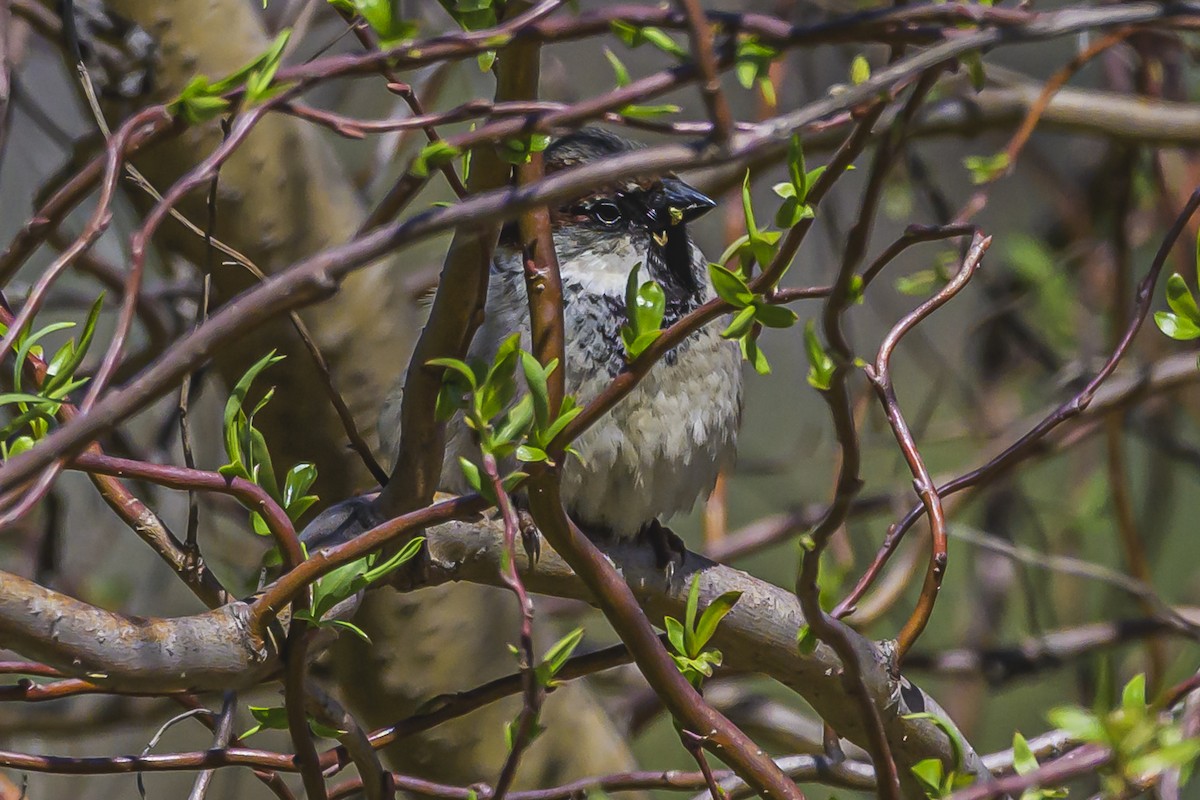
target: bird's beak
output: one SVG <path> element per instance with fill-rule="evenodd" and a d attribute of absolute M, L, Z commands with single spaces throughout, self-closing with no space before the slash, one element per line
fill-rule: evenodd
<path fill-rule="evenodd" d="M 689 222 L 701 216 L 716 205 L 714 200 L 677 178 L 664 178 L 662 184 L 663 206 L 666 226 Z"/>

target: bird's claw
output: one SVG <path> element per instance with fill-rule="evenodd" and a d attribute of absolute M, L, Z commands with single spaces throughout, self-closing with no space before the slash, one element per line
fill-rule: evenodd
<path fill-rule="evenodd" d="M 687 550 L 686 546 L 682 539 L 671 529 L 655 519 L 645 525 L 640 533 L 651 546 L 655 555 L 656 566 L 663 571 L 668 581 L 672 578 L 677 566 L 682 567 L 686 558 Z"/>

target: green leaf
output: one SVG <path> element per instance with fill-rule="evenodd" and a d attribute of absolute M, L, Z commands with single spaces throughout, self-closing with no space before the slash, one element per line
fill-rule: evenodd
<path fill-rule="evenodd" d="M 682 110 L 681 106 L 674 104 L 642 105 L 630 104 L 618 109 L 617 113 L 624 117 L 635 119 L 652 119 L 678 113 Z"/>
<path fill-rule="evenodd" d="M 699 597 L 699 574 L 693 577 L 690 587 L 685 610 L 684 631 L 684 641 L 686 654 L 691 658 L 697 657 L 702 649 L 696 642 L 695 630 Z"/>
<path fill-rule="evenodd" d="M 1170 769 L 1176 769 L 1190 764 L 1200 757 L 1200 739 L 1192 738 L 1165 746 L 1131 760 L 1129 764 L 1129 772 L 1138 775 L 1155 775 Z"/>
<path fill-rule="evenodd" d="M 787 197 L 776 212 L 775 223 L 779 228 L 791 228 L 803 220 L 815 218 L 815 212 L 812 207 L 794 197 Z"/>
<path fill-rule="evenodd" d="M 317 476 L 317 469 L 314 463 L 306 462 L 299 462 L 288 471 L 285 477 L 285 483 L 283 495 L 283 504 L 286 508 L 291 506 L 302 498 L 315 481 Z"/>
<path fill-rule="evenodd" d="M 1039 765 L 1037 760 L 1029 746 L 1027 740 L 1017 731 L 1013 738 L 1013 765 L 1016 772 L 1021 775 L 1025 775 L 1037 769 Z"/>
<path fill-rule="evenodd" d="M 1061 728 L 1074 738 L 1082 742 L 1101 743 L 1107 743 L 1106 732 L 1102 720 L 1091 712 L 1081 708 L 1068 706 L 1054 708 L 1047 712 L 1047 718 L 1054 726 Z"/>
<path fill-rule="evenodd" d="M 810 624 L 806 623 L 800 626 L 797 635 L 797 646 L 800 653 L 804 655 L 811 655 L 815 650 L 818 643 L 818 639 L 812 631 Z"/>
<path fill-rule="evenodd" d="M 469 386 L 472 391 L 478 389 L 478 382 L 474 371 L 464 362 L 460 360 L 451 358 L 436 358 L 428 361 L 426 366 L 435 367 L 440 367 L 458 374 Z"/>
<path fill-rule="evenodd" d="M 871 72 L 869 63 L 863 55 L 859 54 L 853 58 L 850 69 L 850 79 L 853 85 L 860 85 L 870 79 Z"/>
<path fill-rule="evenodd" d="M 246 107 L 253 106 L 266 97 L 275 75 L 279 68 L 284 50 L 291 35 L 291 29 L 284 29 L 279 33 L 271 46 L 261 58 L 259 67 L 247 76 L 246 85 Z"/>
<path fill-rule="evenodd" d="M 1003 151 L 989 156 L 968 156 L 963 159 L 964 166 L 970 171 L 973 184 L 980 185 L 988 183 L 1002 176 L 1008 169 L 1010 165 L 1010 160 L 1007 152 Z"/>
<path fill-rule="evenodd" d="M 965 771 L 965 751 L 959 733 L 949 721 L 935 714 L 928 712 L 922 712 L 903 715 L 905 720 L 925 720 L 937 726 L 949 740 L 955 771 L 960 773 Z"/>
<path fill-rule="evenodd" d="M 932 797 L 939 797 L 943 794 L 942 790 L 943 766 L 940 760 L 935 758 L 929 758 L 921 761 L 909 768 L 912 773 Z"/>
<path fill-rule="evenodd" d="M 668 54 L 682 59 L 687 56 L 686 52 L 677 44 L 660 28 L 649 26 L 637 26 L 622 20 L 613 20 L 610 24 L 611 29 L 618 39 L 631 48 L 635 48 L 647 43 Z"/>
<path fill-rule="evenodd" d="M 966 66 L 972 87 L 977 92 L 982 91 L 986 84 L 986 78 L 983 60 L 979 51 L 970 51 L 963 54 L 959 57 L 962 64 Z"/>
<path fill-rule="evenodd" d="M 395 554 L 381 565 L 375 566 L 362 573 L 359 579 L 356 583 L 361 582 L 361 588 L 381 580 L 404 564 L 412 560 L 420 552 L 426 538 L 419 536 L 410 540 Z"/>
<path fill-rule="evenodd" d="M 747 90 L 752 89 L 757 84 L 765 99 L 770 105 L 775 106 L 774 89 L 770 80 L 770 65 L 779 54 L 778 50 L 760 42 L 753 36 L 739 40 L 735 55 L 735 74 L 740 84 Z"/>
<path fill-rule="evenodd" d="M 807 171 L 801 138 L 798 134 L 793 134 L 790 140 L 787 161 L 790 183 L 793 188 L 793 192 L 790 196 L 795 197 L 802 202 L 807 198 L 807 194 L 810 184 L 807 179 Z"/>
<path fill-rule="evenodd" d="M 475 492 L 488 497 L 484 490 L 481 474 L 478 466 L 466 458 L 460 456 L 458 460 L 462 471 L 466 479 L 468 484 Z"/>
<path fill-rule="evenodd" d="M 751 243 L 755 240 L 758 230 L 753 211 L 751 192 L 750 188 L 751 178 L 751 174 L 749 169 L 747 169 L 744 177 L 741 196 L 744 218 L 748 237 Z"/>
<path fill-rule="evenodd" d="M 713 600 L 701 615 L 696 625 L 695 640 L 697 647 L 703 648 L 713 636 L 721 620 L 729 613 L 740 598 L 742 593 L 738 591 L 730 591 L 723 594 Z"/>
<path fill-rule="evenodd" d="M 7 447 L 7 458 L 14 458 L 28 451 L 34 447 L 35 441 L 33 437 L 26 435 L 17 438 Z"/>
<path fill-rule="evenodd" d="M 1165 335 L 1176 340 L 1187 341 L 1200 338 L 1200 327 L 1187 318 L 1180 317 L 1173 313 L 1160 311 L 1155 313 L 1154 317 L 1156 325 Z"/>
<path fill-rule="evenodd" d="M 313 586 L 313 600 L 312 613 L 317 620 L 321 620 L 328 612 L 338 604 L 357 593 L 355 582 L 369 567 L 370 556 L 367 556 L 340 566 L 318 579 Z"/>
<path fill-rule="evenodd" d="M 230 109 L 230 102 L 220 96 L 221 92 L 208 82 L 205 76 L 195 76 L 185 87 L 178 97 L 167 104 L 167 111 L 173 115 L 181 117 L 190 125 L 198 125 L 216 118 Z"/>
<path fill-rule="evenodd" d="M 376 33 L 382 45 L 386 47 L 413 37 L 417 31 L 416 23 L 399 18 L 395 13 L 395 5 L 393 0 L 353 0 L 354 9 L 371 27 Z"/>
<path fill-rule="evenodd" d="M 1200 326 L 1200 311 L 1194 298 L 1183 277 L 1177 273 L 1173 273 L 1169 278 L 1166 285 L 1166 293 L 1168 305 L 1178 316 L 1186 318 Z"/>
<path fill-rule="evenodd" d="M 559 640 L 546 651 L 541 662 L 535 669 L 535 674 L 541 686 L 549 688 L 556 684 L 553 679 L 563 667 L 583 638 L 584 632 L 582 628 L 576 628 Z"/>
<path fill-rule="evenodd" d="M 686 656 L 687 652 L 685 642 L 685 634 L 683 624 L 673 617 L 667 616 L 664 619 L 664 624 L 668 635 L 668 639 L 672 646 L 679 655 Z"/>
<path fill-rule="evenodd" d="M 519 461 L 526 463 L 537 463 L 549 461 L 549 457 L 545 450 L 531 445 L 520 445 L 516 451 L 516 456 Z"/>
<path fill-rule="evenodd" d="M 337 729 L 318 722 L 310 716 L 308 719 L 308 725 L 312 732 L 317 736 L 329 739 L 336 739 L 341 736 L 345 735 L 347 731 Z M 346 623 L 351 628 L 356 628 L 352 624 Z M 365 637 L 360 630 L 358 632 Z"/>
<path fill-rule="evenodd" d="M 894 284 L 897 291 L 903 294 L 911 296 L 923 296 L 929 294 L 940 282 L 937 272 L 931 269 L 922 270 L 897 278 Z"/>
<path fill-rule="evenodd" d="M 558 365 L 557 359 L 552 360 L 544 370 L 533 354 L 522 351 L 520 355 L 522 368 L 528 389 L 532 399 L 535 419 L 539 428 L 543 428 L 548 424 L 550 417 L 548 386 L 548 377 Z"/>
<path fill-rule="evenodd" d="M 83 360 L 94 337 L 95 329 L 105 296 L 102 292 L 91 307 L 85 321 L 79 344 L 70 349 L 71 356 L 59 363 L 52 364 L 48 370 L 48 377 L 42 388 L 42 393 L 49 396 L 71 379 Z"/>
<path fill-rule="evenodd" d="M 617 87 L 622 88 L 629 85 L 631 80 L 627 69 L 621 61 L 611 49 L 605 47 L 604 52 L 606 57 L 613 69 Z"/>
<path fill-rule="evenodd" d="M 637 321 L 636 328 L 641 333 L 660 330 L 665 314 L 665 292 L 657 282 L 651 280 L 642 284 L 637 292 L 634 310 L 634 314 Z"/>
<path fill-rule="evenodd" d="M 361 628 L 349 621 L 335 619 L 333 620 L 325 620 L 318 623 L 322 627 L 331 627 L 337 629 L 348 631 L 356 636 L 368 644 L 373 644 L 371 639 Z M 314 727 L 314 731 L 329 738 L 336 738 L 337 734 L 333 735 L 322 733 Z"/>
<path fill-rule="evenodd" d="M 50 401 L 39 395 L 17 392 L 0 393 L 0 406 L 18 403 L 27 403 L 36 404 L 52 402 L 53 405 L 60 407 L 61 403 Z"/>
<path fill-rule="evenodd" d="M 642 35 L 645 41 L 667 54 L 682 59 L 687 58 L 687 53 L 683 50 L 681 46 L 674 42 L 666 32 L 659 28 L 653 27 L 644 27 L 642 30 Z"/>
<path fill-rule="evenodd" d="M 810 385 L 821 391 L 829 390 L 835 367 L 833 361 L 827 354 L 815 330 L 815 324 L 813 320 L 809 320 L 805 327 L 805 346 L 810 366 L 807 378 Z"/>
<path fill-rule="evenodd" d="M 750 240 L 749 235 L 743 235 L 732 242 L 721 255 L 716 263 L 725 264 L 729 261 L 736 255 L 738 255 L 748 248 Z"/>
<path fill-rule="evenodd" d="M 653 279 L 638 285 L 639 262 L 631 271 L 626 286 L 626 310 L 627 324 L 622 326 L 621 334 L 628 356 L 635 359 L 661 334 L 661 326 L 665 313 L 665 292 Z"/>
<path fill-rule="evenodd" d="M 1127 711 L 1143 712 L 1146 707 L 1145 674 L 1139 673 L 1131 678 L 1123 689 L 1121 707 Z"/>
<path fill-rule="evenodd" d="M 742 337 L 739 342 L 743 358 L 750 363 L 758 375 L 767 375 L 771 373 L 771 368 L 763 351 L 759 344 L 756 336 L 752 335 Z"/>
<path fill-rule="evenodd" d="M 534 421 L 533 399 L 531 395 L 525 394 L 501 419 L 497 426 L 491 443 L 495 447 L 505 448 L 510 450 L 518 438 L 522 437 L 528 432 Z"/>
<path fill-rule="evenodd" d="M 719 297 L 728 303 L 738 308 L 746 308 L 754 299 L 754 294 L 751 290 L 742 276 L 729 270 L 717 263 L 709 263 L 709 272 L 714 288 Z"/>
<path fill-rule="evenodd" d="M 728 339 L 741 339 L 748 333 L 754 321 L 757 309 L 753 306 L 747 306 L 740 311 L 733 318 L 728 326 L 720 333 L 721 337 Z"/>
<path fill-rule="evenodd" d="M 755 315 L 755 320 L 768 327 L 780 329 L 792 327 L 798 319 L 797 315 L 791 310 L 783 306 L 773 305 L 761 300 L 756 300 L 754 305 Z"/>
<path fill-rule="evenodd" d="M 48 325 L 29 335 L 18 336 L 16 350 L 17 355 L 14 364 L 14 389 L 20 390 L 21 386 L 22 370 L 28 358 L 31 353 L 40 353 L 40 348 L 35 347 L 36 343 L 53 333 L 75 327 L 75 322 L 61 322 Z"/>
<path fill-rule="evenodd" d="M 433 170 L 438 169 L 452 162 L 462 154 L 462 149 L 443 139 L 439 139 L 428 144 L 418 153 L 409 169 L 410 174 L 418 178 L 426 178 Z"/>
<path fill-rule="evenodd" d="M 259 728 L 286 730 L 288 726 L 286 707 L 263 707 L 249 706 L 248 710 L 253 718 L 258 724 Z"/>
<path fill-rule="evenodd" d="M 502 142 L 501 155 L 508 162 L 517 165 L 527 163 L 533 153 L 544 151 L 549 144 L 551 138 L 545 134 L 535 133 L 507 139 Z"/>

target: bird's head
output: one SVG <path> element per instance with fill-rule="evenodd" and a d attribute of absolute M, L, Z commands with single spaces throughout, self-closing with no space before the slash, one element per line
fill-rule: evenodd
<path fill-rule="evenodd" d="M 660 177 L 634 178 L 599 187 L 551 211 L 551 222 L 556 229 L 568 228 L 597 238 L 650 236 L 659 246 L 666 246 L 670 235 L 715 206 L 714 201 L 673 175 Z M 547 172 L 554 172 L 636 150 L 637 145 L 611 132 L 597 128 L 586 128 L 555 140 L 545 151 Z"/>

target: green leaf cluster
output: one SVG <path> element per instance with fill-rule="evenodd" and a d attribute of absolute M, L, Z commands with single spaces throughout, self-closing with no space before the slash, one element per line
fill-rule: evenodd
<path fill-rule="evenodd" d="M 226 113 L 230 108 L 230 101 L 223 96 L 238 87 L 245 87 L 243 107 L 249 108 L 267 99 L 281 91 L 283 87 L 272 85 L 292 30 L 286 29 L 278 35 L 268 50 L 249 63 L 222 79 L 211 83 L 206 76 L 198 75 L 191 79 L 178 97 L 167 105 L 168 112 L 182 117 L 190 124 L 201 124 Z"/>
<path fill-rule="evenodd" d="M 659 28 L 651 26 L 640 26 L 621 20 L 613 20 L 610 24 L 611 29 L 616 37 L 630 48 L 637 48 L 647 43 L 667 54 L 680 59 L 687 58 L 687 53 L 666 32 Z"/>
<path fill-rule="evenodd" d="M 349 621 L 337 619 L 325 619 L 326 615 L 338 604 L 386 577 L 416 556 L 425 540 L 423 536 L 408 541 L 398 552 L 382 563 L 377 563 L 380 554 L 372 553 L 362 558 L 339 567 L 318 579 L 312 586 L 312 603 L 310 609 L 297 611 L 294 618 L 306 621 L 315 626 L 348 630 L 370 644 L 370 639 L 363 630 Z"/>
<path fill-rule="evenodd" d="M 940 729 L 949 738 L 953 767 L 947 772 L 942 761 L 936 758 L 925 759 L 912 766 L 909 770 L 922 786 L 929 798 L 940 798 L 947 797 L 955 791 L 970 785 L 974 782 L 975 776 L 965 767 L 965 754 L 962 741 L 957 731 L 948 721 L 932 713 L 924 712 L 905 715 L 906 720 L 927 720 Z"/>
<path fill-rule="evenodd" d="M 274 397 L 274 388 L 269 389 L 249 411 L 247 401 L 253 383 L 262 371 L 283 359 L 272 351 L 247 370 L 234 387 L 226 403 L 223 416 L 223 439 L 228 462 L 217 469 L 226 478 L 241 478 L 259 485 L 277 502 L 294 523 L 319 499 L 314 495 L 306 494 L 318 477 L 314 463 L 299 462 L 288 470 L 281 489 L 265 438 L 254 422 L 255 417 Z M 253 529 L 258 535 L 268 536 L 271 532 L 264 519 L 257 511 L 251 510 L 250 516 Z"/>
<path fill-rule="evenodd" d="M 554 677 L 559 673 L 583 638 L 584 633 L 582 628 L 577 628 L 564 636 L 548 649 L 540 662 L 533 670 L 535 679 L 544 690 L 551 690 L 559 684 Z M 520 714 L 505 725 L 505 740 L 510 753 L 514 746 L 521 718 Z M 532 722 L 532 731 L 526 745 L 530 744 L 545 732 L 546 728 L 540 724 L 540 708 Z M 510 649 L 518 656 L 518 649 L 510 645 Z"/>
<path fill-rule="evenodd" d="M 557 358 L 543 367 L 533 355 L 519 348 L 520 334 L 513 334 L 500 345 L 490 365 L 479 361 L 472 364 L 453 358 L 432 359 L 427 365 L 444 368 L 443 381 L 437 401 L 436 411 L 439 421 L 447 421 L 461 410 L 467 426 L 474 431 L 482 452 L 498 459 L 514 456 L 525 463 L 552 462 L 548 450 L 552 441 L 582 410 L 571 396 L 565 397 L 556 409 L 551 405 L 548 385 L 549 377 L 559 366 Z M 494 504 L 498 501 L 491 484 L 475 463 L 460 457 L 460 465 L 471 488 Z M 503 489 L 510 492 L 528 474 L 516 471 L 502 478 Z M 528 391 L 518 399 L 517 368 L 520 368 Z"/>
<path fill-rule="evenodd" d="M 30 324 L 23 327 L 14 340 L 13 347 L 16 354 L 12 378 L 13 392 L 0 393 L 0 407 L 13 406 L 13 417 L 0 431 L 0 457 L 7 460 L 29 450 L 49 432 L 51 423 L 70 393 L 83 386 L 88 378 L 77 378 L 76 374 L 94 338 L 95 328 L 104 298 L 102 293 L 91 306 L 78 342 L 72 337 L 48 359 L 45 378 L 41 386 L 25 391 L 22 374 L 30 357 L 44 359 L 44 351 L 40 343 L 47 335 L 76 327 L 74 322 L 53 323 L 30 333 Z M 7 327 L 0 323 L 0 336 L 8 333 Z"/>
<path fill-rule="evenodd" d="M 815 217 L 815 213 L 811 206 L 806 203 L 810 189 L 826 170 L 825 166 L 819 166 L 810 171 L 806 168 L 801 142 L 798 136 L 793 136 L 790 142 L 788 160 L 789 181 L 776 184 L 772 190 L 785 201 L 777 211 L 775 219 L 776 225 L 782 228 L 790 228 L 803 220 Z"/>
<path fill-rule="evenodd" d="M 1140 674 L 1133 677 L 1124 687 L 1119 707 L 1106 713 L 1070 706 L 1054 708 L 1047 713 L 1047 719 L 1079 742 L 1096 744 L 1109 748 L 1114 756 L 1112 764 L 1101 771 L 1101 781 L 1107 796 L 1121 796 L 1127 787 L 1146 781 L 1168 770 L 1180 769 L 1182 782 L 1186 782 L 1200 753 L 1200 739 L 1186 737 L 1179 723 L 1146 701 L 1145 676 Z"/>
<path fill-rule="evenodd" d="M 771 106 L 775 106 L 777 100 L 774 88 L 769 72 L 771 63 L 781 55 L 779 50 L 763 43 L 753 36 L 746 36 L 738 39 L 735 55 L 735 74 L 740 84 L 748 90 L 757 85 L 764 100 Z"/>
<path fill-rule="evenodd" d="M 652 279 L 639 284 L 639 273 L 642 265 L 640 261 L 631 271 L 627 281 L 625 296 L 626 322 L 620 329 L 621 338 L 628 356 L 631 360 L 642 354 L 662 333 L 662 324 L 665 314 L 665 294 L 661 286 Z"/>
<path fill-rule="evenodd" d="M 739 341 L 744 359 L 750 361 L 759 374 L 769 374 L 770 366 L 758 343 L 758 337 L 761 327 L 788 328 L 795 324 L 797 317 L 790 309 L 769 303 L 763 295 L 753 293 L 742 273 L 732 271 L 716 263 L 709 263 L 709 272 L 715 291 L 721 299 L 738 309 L 729 325 L 721 333 L 722 337 Z"/>
<path fill-rule="evenodd" d="M 733 591 L 725 593 L 716 598 L 698 616 L 699 594 L 699 574 L 691 582 L 683 623 L 671 616 L 664 617 L 664 623 L 673 652 L 672 656 L 680 672 L 698 690 L 704 679 L 711 676 L 713 667 L 721 665 L 723 656 L 718 649 L 706 649 L 720 622 L 732 609 L 741 596 L 741 592 Z"/>
<path fill-rule="evenodd" d="M 630 104 L 616 110 L 618 114 L 626 117 L 638 119 L 649 119 L 676 113 L 682 110 L 680 106 L 672 104 L 646 105 Z M 605 48 L 605 55 L 614 71 L 617 87 L 622 88 L 629 85 L 631 81 L 627 68 L 611 49 Z"/>

